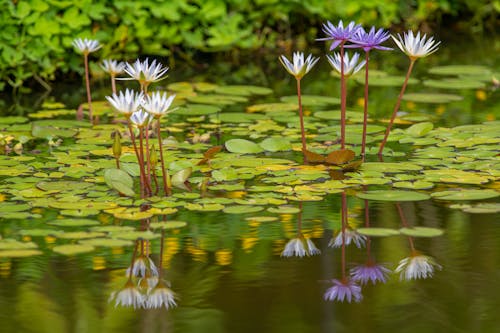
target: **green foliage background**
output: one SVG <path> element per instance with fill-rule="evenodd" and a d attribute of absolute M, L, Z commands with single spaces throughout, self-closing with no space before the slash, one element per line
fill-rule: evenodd
<path fill-rule="evenodd" d="M 40 82 L 54 80 L 57 73 L 81 72 L 81 58 L 73 50 L 71 43 L 75 37 L 91 37 L 99 40 L 105 47 L 94 56 L 100 58 L 135 59 L 138 55 L 169 56 L 176 54 L 189 57 L 198 52 L 216 52 L 232 50 L 249 50 L 282 47 L 291 40 L 309 41 L 318 38 L 320 23 L 330 20 L 336 23 L 337 19 L 354 20 L 362 24 L 389 27 L 395 25 L 414 28 L 431 23 L 439 25 L 443 17 L 464 18 L 463 24 L 476 31 L 489 27 L 494 30 L 500 10 L 500 0 L 416 0 L 410 1 L 372 0 L 156 0 L 1 0 L 2 8 L 0 16 L 0 91 L 7 87 L 18 88 L 35 79 Z"/>

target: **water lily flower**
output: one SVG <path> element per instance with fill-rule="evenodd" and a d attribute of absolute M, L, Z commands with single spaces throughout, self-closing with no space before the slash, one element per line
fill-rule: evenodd
<path fill-rule="evenodd" d="M 156 119 L 157 119 L 164 115 L 173 111 L 169 109 L 176 95 L 172 95 L 168 96 L 166 92 L 162 93 L 158 91 L 154 92 L 150 95 L 146 96 L 146 97 L 142 103 L 142 107 Z"/>
<path fill-rule="evenodd" d="M 148 124 L 150 117 L 149 113 L 141 109 L 139 109 L 139 110 L 133 113 L 130 118 L 131 123 L 140 128 L 144 127 Z"/>
<path fill-rule="evenodd" d="M 368 33 L 362 28 L 358 29 L 349 39 L 352 44 L 344 46 L 347 48 L 362 48 L 365 52 L 369 51 L 373 49 L 382 50 L 392 50 L 392 48 L 388 47 L 381 46 L 380 44 L 389 39 L 390 33 L 381 28 L 375 31 L 375 27 L 372 27 Z"/>
<path fill-rule="evenodd" d="M 318 40 L 333 40 L 333 41 L 330 47 L 330 51 L 334 50 L 338 46 L 348 41 L 353 35 L 355 33 L 362 27 L 358 24 L 352 21 L 344 28 L 342 20 L 340 20 L 338 25 L 334 26 L 329 20 L 326 24 L 323 24 L 323 31 L 328 37 L 317 39 Z"/>
<path fill-rule="evenodd" d="M 98 40 L 89 39 L 85 38 L 84 39 L 78 38 L 73 40 L 72 45 L 80 52 L 85 55 L 94 52 L 98 50 L 103 46 L 101 45 L 100 45 Z"/>
<path fill-rule="evenodd" d="M 146 300 L 145 307 L 149 309 L 157 309 L 163 306 L 167 309 L 177 306 L 175 299 L 175 294 L 167 285 L 164 281 L 160 280 L 154 288 L 150 292 L 147 296 Z"/>
<path fill-rule="evenodd" d="M 301 79 L 304 75 L 308 73 L 317 62 L 320 58 L 315 58 L 310 53 L 304 61 L 304 53 L 300 52 L 295 52 L 293 55 L 293 62 L 291 62 L 283 55 L 280 56 L 279 59 L 282 64 L 289 73 L 298 79 Z"/>
<path fill-rule="evenodd" d="M 379 148 L 378 155 L 382 155 L 383 150 L 387 141 L 393 124 L 399 110 L 400 104 L 406 88 L 416 60 L 427 56 L 437 51 L 440 44 L 440 42 L 431 37 L 427 38 L 426 33 L 421 37 L 419 31 L 415 37 L 413 33 L 410 29 L 407 33 L 403 33 L 402 37 L 399 33 L 397 37 L 391 36 L 400 49 L 409 57 L 410 61 L 406 76 L 392 114 L 383 139 Z"/>
<path fill-rule="evenodd" d="M 356 53 L 355 52 L 351 59 L 346 52 L 345 57 L 343 62 L 344 64 L 343 68 L 344 74 L 347 77 L 351 76 L 355 74 L 364 66 L 366 62 L 365 60 L 359 61 L 360 54 Z M 342 61 L 339 53 L 335 53 L 332 55 L 326 55 L 327 59 L 330 64 L 336 72 L 341 73 L 341 65 Z"/>
<path fill-rule="evenodd" d="M 145 299 L 144 295 L 140 292 L 130 279 L 129 279 L 123 288 L 118 292 L 112 293 L 109 299 L 110 302 L 115 300 L 115 307 L 119 306 L 128 307 L 132 306 L 135 309 L 143 307 L 145 304 Z"/>
<path fill-rule="evenodd" d="M 356 231 L 351 229 L 346 229 L 345 232 L 345 245 L 349 245 L 353 242 L 358 248 L 362 248 L 365 244 L 367 239 L 366 236 L 360 234 Z M 335 238 L 332 238 L 329 243 L 328 246 L 336 248 L 338 248 L 342 246 L 343 239 L 342 235 L 342 231 L 340 231 Z"/>
<path fill-rule="evenodd" d="M 361 287 L 351 280 L 347 278 L 340 280 L 334 279 L 332 280 L 333 286 L 328 289 L 327 290 L 324 295 L 324 299 L 328 301 L 337 301 L 344 302 L 345 299 L 348 303 L 355 302 L 359 302 L 362 300 Z"/>
<path fill-rule="evenodd" d="M 421 37 L 419 31 L 414 37 L 413 31 L 409 30 L 407 33 L 403 33 L 403 36 L 397 33 L 397 37 L 391 36 L 394 41 L 401 50 L 411 59 L 422 58 L 427 56 L 437 51 L 441 42 L 436 40 L 432 37 L 427 38 L 426 33 Z"/>
<path fill-rule="evenodd" d="M 399 263 L 395 271 L 400 274 L 400 279 L 403 280 L 420 279 L 424 279 L 432 277 L 436 268 L 440 270 L 443 268 L 432 257 L 424 255 L 418 253 L 414 253 L 409 257 L 402 259 Z"/>
<path fill-rule="evenodd" d="M 387 268 L 379 264 L 369 262 L 368 264 L 356 266 L 350 270 L 350 274 L 352 279 L 357 282 L 361 283 L 362 285 L 367 284 L 370 280 L 374 285 L 378 282 L 385 283 L 387 282 L 388 276 L 391 271 Z"/>
<path fill-rule="evenodd" d="M 142 62 L 138 58 L 133 64 L 127 63 L 124 70 L 131 78 L 120 78 L 122 79 L 137 80 L 140 84 L 143 91 L 145 93 L 147 92 L 147 88 L 151 83 L 159 81 L 165 79 L 166 77 L 165 75 L 169 69 L 169 67 L 163 67 L 162 63 L 157 63 L 155 59 L 150 64 L 148 59 Z"/>
<path fill-rule="evenodd" d="M 115 109 L 122 114 L 128 119 L 138 110 L 141 105 L 144 96 L 142 92 L 138 93 L 133 90 L 126 89 L 124 94 L 121 90 L 118 95 L 114 93 L 112 96 L 106 96 L 106 98 Z"/>
<path fill-rule="evenodd" d="M 131 276 L 130 275 L 138 277 L 157 276 L 159 275 L 158 270 L 152 259 L 145 255 L 139 255 L 134 261 L 131 266 L 127 268 L 126 273 L 127 276 Z"/>
<path fill-rule="evenodd" d="M 112 75 L 120 74 L 124 72 L 125 66 L 126 64 L 123 62 L 118 62 L 117 60 L 105 59 L 107 60 L 103 60 L 102 64 L 100 65 L 103 70 L 109 74 Z"/>
<path fill-rule="evenodd" d="M 316 255 L 320 254 L 321 252 L 310 239 L 300 234 L 298 237 L 292 239 L 286 244 L 284 249 L 281 254 L 282 257 L 294 257 L 292 256 L 300 257 Z"/>

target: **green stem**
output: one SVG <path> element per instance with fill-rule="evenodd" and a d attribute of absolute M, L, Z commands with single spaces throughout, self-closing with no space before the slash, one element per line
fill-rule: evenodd
<path fill-rule="evenodd" d="M 145 172 L 143 164 L 141 162 L 140 154 L 136 143 L 135 136 L 131 124 L 129 120 L 127 120 L 128 127 L 130 135 L 134 150 L 139 165 L 140 175 L 140 182 L 141 196 L 144 191 L 145 183 L 144 178 L 145 180 Z"/>
<path fill-rule="evenodd" d="M 406 87 L 416 59 L 410 59 L 410 64 L 401 90 L 392 114 L 390 121 L 386 130 L 384 138 L 380 146 L 378 153 L 378 155 L 382 155 L 383 150 L 387 141 L 389 135 L 394 121 L 400 106 L 401 101 L 405 91 Z"/>

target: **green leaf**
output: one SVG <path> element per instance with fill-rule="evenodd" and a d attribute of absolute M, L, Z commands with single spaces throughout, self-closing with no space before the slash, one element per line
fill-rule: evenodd
<path fill-rule="evenodd" d="M 133 189 L 133 180 L 131 176 L 126 172 L 122 170 L 112 168 L 114 169 L 106 169 L 104 173 L 104 178 L 107 185 L 112 188 L 125 195 L 130 196 L 135 196 L 135 193 Z"/>
<path fill-rule="evenodd" d="M 259 153 L 263 151 L 263 148 L 251 141 L 243 139 L 233 139 L 226 141 L 225 146 L 228 151 L 233 153 L 248 154 L 252 154 Z"/>

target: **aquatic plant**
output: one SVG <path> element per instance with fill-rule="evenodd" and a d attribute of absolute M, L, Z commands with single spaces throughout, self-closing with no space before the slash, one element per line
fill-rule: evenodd
<path fill-rule="evenodd" d="M 308 161 L 305 154 L 307 150 L 306 145 L 305 133 L 304 124 L 302 104 L 301 97 L 301 88 L 300 83 L 303 76 L 308 73 L 317 62 L 320 58 L 314 58 L 310 53 L 304 61 L 304 53 L 298 52 L 293 53 L 293 62 L 291 62 L 283 55 L 280 56 L 279 59 L 282 64 L 288 72 L 296 78 L 297 86 L 297 93 L 299 110 L 300 126 L 301 130 L 302 150 L 304 157 L 304 162 Z"/>
<path fill-rule="evenodd" d="M 406 76 L 397 100 L 392 114 L 383 139 L 379 148 L 378 154 L 381 155 L 386 143 L 396 116 L 410 76 L 415 63 L 420 58 L 426 57 L 429 55 L 437 51 L 441 42 L 436 40 L 432 37 L 427 38 L 425 33 L 422 38 L 419 31 L 414 37 L 413 31 L 409 30 L 407 33 L 403 33 L 403 36 L 397 33 L 397 37 L 391 36 L 394 41 L 401 50 L 403 52 L 409 57 L 410 61 Z"/>
<path fill-rule="evenodd" d="M 165 163 L 163 153 L 163 147 L 161 135 L 161 118 L 169 113 L 173 112 L 175 110 L 169 109 L 176 95 L 172 95 L 168 96 L 166 92 L 163 93 L 159 92 L 153 92 L 152 94 L 147 96 L 143 101 L 142 106 L 152 117 L 156 122 L 157 135 L 160 153 L 160 158 L 162 170 L 162 174 L 164 190 L 165 195 L 171 195 L 171 190 L 169 173 L 167 168 L 165 168 Z"/>
<path fill-rule="evenodd" d="M 364 95 L 364 111 L 363 124 L 362 141 L 361 154 L 364 162 L 365 157 L 366 135 L 368 116 L 368 96 L 369 82 L 368 84 L 369 76 L 369 54 L 372 49 L 381 50 L 392 50 L 392 48 L 386 47 L 380 45 L 390 37 L 390 33 L 381 28 L 377 30 L 373 26 L 368 33 L 362 28 L 358 29 L 349 40 L 352 44 L 344 46 L 347 48 L 362 48 L 365 52 L 365 72 Z"/>
<path fill-rule="evenodd" d="M 341 19 L 336 27 L 329 21 L 325 24 L 323 24 L 323 31 L 328 37 L 317 39 L 322 41 L 327 40 L 332 40 L 332 44 L 330 46 L 330 51 L 332 51 L 340 45 L 340 65 L 341 93 L 341 149 L 345 149 L 345 136 L 346 114 L 347 87 L 344 72 L 344 48 L 345 44 L 362 26 L 352 21 L 344 28 L 342 20 Z"/>
<path fill-rule="evenodd" d="M 333 286 L 327 289 L 324 295 L 324 299 L 328 301 L 335 301 L 344 302 L 344 300 L 351 304 L 352 301 L 356 302 L 360 302 L 362 299 L 361 287 L 352 280 L 348 278 L 340 280 L 336 279 L 331 280 Z"/>
<path fill-rule="evenodd" d="M 432 257 L 418 253 L 419 252 L 413 251 L 410 256 L 401 260 L 395 271 L 396 273 L 400 273 L 400 279 L 403 280 L 420 279 L 424 279 L 432 277 L 434 273 L 435 269 L 441 270 L 443 268 Z"/>
<path fill-rule="evenodd" d="M 142 63 L 138 58 L 133 64 L 126 63 L 124 70 L 124 72 L 130 76 L 130 78 L 118 78 L 124 80 L 136 80 L 140 83 L 141 91 L 146 95 L 150 83 L 157 82 L 166 78 L 166 74 L 170 67 L 164 67 L 161 63 L 157 63 L 155 59 L 150 63 L 147 57 Z"/>
<path fill-rule="evenodd" d="M 297 237 L 292 239 L 287 242 L 284 249 L 281 254 L 282 257 L 294 257 L 292 256 L 300 257 L 316 255 L 320 254 L 321 252 L 315 245 L 310 238 L 305 237 L 300 233 Z"/>
<path fill-rule="evenodd" d="M 362 284 L 367 284 L 370 280 L 374 284 L 378 283 L 376 282 L 386 283 L 389 273 L 392 271 L 380 264 L 376 264 L 375 262 L 370 262 L 370 261 L 365 264 L 353 267 L 350 271 L 350 273 L 352 280 L 358 282 Z"/>
<path fill-rule="evenodd" d="M 72 44 L 79 52 L 83 54 L 84 58 L 85 80 L 87 96 L 87 100 L 89 113 L 89 118 L 91 123 L 93 122 L 92 105 L 90 86 L 89 71 L 88 56 L 89 54 L 98 50 L 103 46 L 99 44 L 99 41 L 85 38 L 84 39 L 78 38 L 73 40 Z"/>
<path fill-rule="evenodd" d="M 101 67 L 104 71 L 110 75 L 111 79 L 111 83 L 112 93 L 116 95 L 116 75 L 123 73 L 126 65 L 124 62 L 119 62 L 116 60 L 114 60 L 107 59 L 102 61 Z"/>

